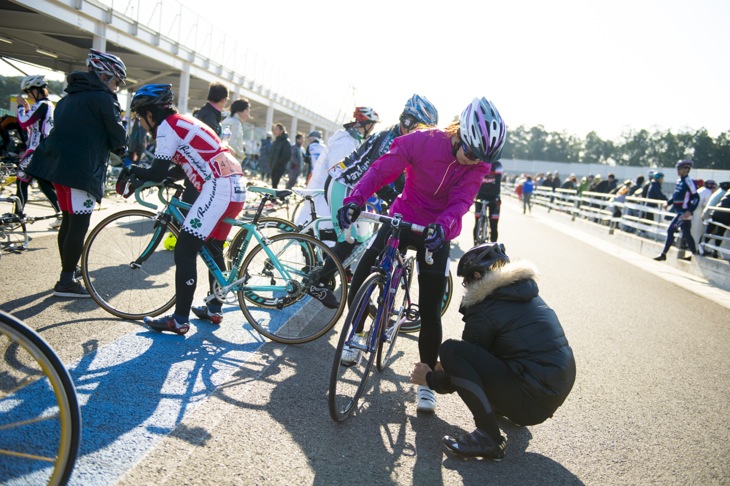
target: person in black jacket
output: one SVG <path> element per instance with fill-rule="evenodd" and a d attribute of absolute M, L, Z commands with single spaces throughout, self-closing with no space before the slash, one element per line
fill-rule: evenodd
<path fill-rule="evenodd" d="M 457 392 L 472 413 L 477 427 L 475 431 L 458 438 L 447 436 L 442 439 L 442 449 L 448 454 L 464 458 L 483 457 L 497 461 L 503 459 L 506 443 L 497 424 L 496 415 L 502 415 L 520 426 L 539 424 L 550 418 L 567 397 L 575 381 L 576 369 L 573 355 L 556 313 L 540 298 L 536 281 L 537 271 L 530 262 L 511 263 L 501 243 L 485 243 L 467 251 L 459 261 L 457 274 L 463 277 L 466 290 L 460 309 L 465 325 L 461 340 L 446 340 L 439 348 L 440 361 L 435 370 L 423 363 L 416 363 L 410 382 L 427 385 L 439 393 Z"/>
<path fill-rule="evenodd" d="M 221 83 L 215 82 L 210 85 L 206 104 L 196 112 L 195 117 L 207 125 L 220 137 L 221 135 L 221 125 L 222 111 L 227 103 L 229 98 L 229 92 L 227 87 Z"/>
<path fill-rule="evenodd" d="M 115 93 L 126 77 L 126 66 L 117 56 L 91 49 L 86 62 L 89 72 L 72 72 L 67 79 L 66 96 L 59 101 L 54 112 L 54 127 L 48 136 L 40 142 L 26 171 L 30 176 L 50 181 L 56 190 L 63 217 L 58 236 L 58 243 L 62 266 L 61 276 L 54 288 L 54 296 L 72 298 L 89 297 L 88 291 L 73 277 L 82 252 L 84 240 L 95 204 L 100 202 L 104 194 L 104 187 L 110 151 L 122 157 L 126 152 L 128 137 L 121 118 L 121 109 Z"/>
<path fill-rule="evenodd" d="M 291 158 L 291 145 L 286 131 L 282 123 L 276 123 L 273 128 L 273 132 L 275 139 L 272 145 L 270 157 L 269 161 L 271 169 L 271 180 L 272 188 L 277 189 L 279 181 L 284 174 L 287 166 Z"/>

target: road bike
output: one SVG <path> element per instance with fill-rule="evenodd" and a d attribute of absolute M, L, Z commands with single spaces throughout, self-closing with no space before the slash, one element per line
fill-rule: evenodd
<path fill-rule="evenodd" d="M 21 321 L 10 314 L 0 311 L 0 406 L 0 477 L 4 484 L 42 484 L 59 485 L 66 484 L 72 472 L 78 453 L 81 436 L 81 415 L 74 384 L 67 370 L 51 347 L 34 331 Z"/>
<path fill-rule="evenodd" d="M 326 245 L 309 236 L 296 233 L 285 233 L 270 237 L 263 234 L 257 226 L 266 203 L 272 199 L 284 197 L 291 191 L 249 186 L 248 191 L 263 196 L 257 212 L 251 221 L 225 218 L 224 222 L 243 230 L 242 241 L 228 267 L 220 270 L 208 248 L 204 246 L 199 253 L 215 280 L 214 292 L 206 298 L 206 303 L 216 297 L 227 304 L 238 303 L 249 324 L 261 334 L 274 341 L 290 344 L 303 343 L 316 339 L 331 329 L 344 311 L 347 298 L 347 284 L 344 268 L 337 261 L 335 271 L 325 284 L 334 294 L 339 304 L 335 309 L 325 307 L 316 297 L 321 295 L 319 284 L 325 258 L 335 256 Z M 85 285 L 91 296 L 100 306 L 115 316 L 128 319 L 139 319 L 164 313 L 175 305 L 175 277 L 174 252 L 166 250 L 160 243 L 168 231 L 177 237 L 184 220 L 183 211 L 187 212 L 191 206 L 179 200 L 184 188 L 173 182 L 158 183 L 148 182 L 135 191 L 135 198 L 140 204 L 158 212 L 141 209 L 125 210 L 107 217 L 90 232 L 84 246 L 81 265 Z M 155 188 L 163 208 L 159 211 L 156 204 L 144 200 L 142 192 L 149 188 Z M 253 239 L 258 245 L 247 251 Z"/>
<path fill-rule="evenodd" d="M 289 220 L 273 217 L 260 218 L 259 229 L 269 234 L 279 232 L 297 232 L 310 235 L 321 241 L 337 242 L 337 237 L 334 229 L 322 227 L 326 225 L 331 226 L 331 217 L 321 217 L 317 215 L 313 199 L 323 194 L 325 190 L 317 189 L 294 189 L 293 191 L 300 197 L 302 202 L 308 203 L 310 214 L 304 225 L 298 226 Z M 348 257 L 341 261 L 349 276 L 353 273 L 360 259 L 372 240 L 376 235 L 377 231 L 374 231 L 372 237 L 361 244 L 356 245 Z M 449 270 L 446 290 L 442 302 L 442 315 L 444 315 L 449 306 L 453 293 L 453 277 Z M 400 332 L 407 333 L 414 333 L 420 331 L 421 322 L 419 317 L 405 321 L 400 328 Z M 236 254 L 241 245 L 242 238 L 237 235 L 232 239 L 229 248 L 229 255 Z M 375 204 L 365 206 L 368 213 L 382 214 L 383 207 Z M 233 259 L 228 255 L 227 262 Z M 374 224 L 376 230 L 378 223 Z M 414 295 L 418 294 L 416 289 Z"/>
<path fill-rule="evenodd" d="M 412 256 L 407 258 L 399 251 L 400 233 L 404 229 L 422 233 L 426 231 L 425 227 L 403 221 L 401 216 L 397 214 L 392 217 L 363 212 L 358 218 L 379 222 L 389 227 L 389 234 L 385 248 L 371 274 L 364 281 L 351 304 L 340 336 L 331 370 L 328 395 L 328 405 L 331 418 L 338 422 L 344 421 L 354 410 L 361 396 L 365 393 L 371 369 L 374 363 L 379 371 L 383 371 L 391 360 L 400 328 L 405 321 L 418 318 L 418 307 L 411 301 L 410 284 L 414 271 L 414 260 Z M 345 345 L 360 350 L 359 356 L 355 363 L 343 363 L 342 354 Z M 432 263 L 431 253 L 426 251 L 425 258 L 427 263 Z"/>
<path fill-rule="evenodd" d="M 19 198 L 14 196 L 0 198 L 0 202 L 12 203 L 12 212 L 4 213 L 0 215 L 0 254 L 5 253 L 18 253 L 28 249 L 30 238 L 27 231 L 27 224 L 31 224 L 39 220 L 54 219 L 58 218 L 57 214 L 47 216 L 35 217 L 15 214 L 15 209 L 20 202 Z"/>

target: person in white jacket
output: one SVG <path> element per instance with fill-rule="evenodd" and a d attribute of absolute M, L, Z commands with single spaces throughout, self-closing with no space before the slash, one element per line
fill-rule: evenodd
<path fill-rule="evenodd" d="M 702 238 L 706 228 L 703 217 L 703 213 L 713 193 L 717 188 L 717 183 L 713 180 L 706 180 L 702 187 L 698 189 L 699 201 L 697 208 L 693 213 L 691 231 L 693 237 L 698 246 L 698 250 L 702 255 L 704 251 L 700 243 L 703 241 Z"/>
<path fill-rule="evenodd" d="M 354 120 L 343 125 L 343 129 L 336 131 L 327 142 L 326 147 L 313 164 L 311 177 L 307 185 L 307 189 L 323 189 L 328 175 L 328 169 L 342 160 L 356 149 L 372 132 L 375 125 L 380 120 L 378 115 L 371 107 L 356 107 L 353 116 Z M 332 213 L 324 196 L 318 196 L 314 198 L 316 214 L 322 216 L 328 216 Z M 310 212 L 302 209 L 297 216 L 295 224 L 300 225 L 306 224 L 310 218 Z M 320 225 L 320 229 L 333 229 L 332 222 Z"/>
<path fill-rule="evenodd" d="M 231 135 L 228 141 L 228 147 L 230 151 L 240 163 L 246 158 L 245 147 L 243 125 L 250 117 L 250 101 L 244 97 L 233 102 L 230 109 L 230 115 L 221 122 L 221 128 L 224 132 L 228 127 Z"/>

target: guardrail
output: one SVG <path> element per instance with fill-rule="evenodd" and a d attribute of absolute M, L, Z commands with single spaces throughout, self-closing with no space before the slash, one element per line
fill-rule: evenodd
<path fill-rule="evenodd" d="M 655 241 L 664 241 L 669 224 L 676 214 L 664 209 L 664 202 L 640 197 L 584 191 L 580 194 L 575 190 L 567 189 L 554 189 L 542 186 L 536 186 L 532 196 L 532 203 L 546 207 L 549 212 L 553 210 L 568 214 L 573 222 L 578 218 L 606 227 L 608 233 L 613 234 L 616 229 Z M 728 213 L 730 209 L 716 206 L 705 208 L 704 214 L 710 215 L 703 223 L 705 227 L 700 241 L 696 242 L 706 256 L 712 255 L 724 259 L 730 260 L 730 227 L 712 218 L 713 214 Z M 517 198 L 514 183 L 504 183 L 502 194 Z M 724 235 L 718 234 L 720 229 L 724 229 Z M 714 233 L 708 233 L 709 228 Z"/>

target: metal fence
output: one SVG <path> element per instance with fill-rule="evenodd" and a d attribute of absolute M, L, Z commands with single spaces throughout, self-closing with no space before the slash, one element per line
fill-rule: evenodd
<path fill-rule="evenodd" d="M 576 190 L 566 189 L 554 189 L 542 186 L 536 186 L 531 199 L 531 203 L 546 207 L 549 212 L 555 210 L 570 216 L 573 222 L 578 218 L 606 227 L 607 233 L 612 235 L 617 230 L 656 241 L 665 241 L 668 227 L 675 214 L 664 209 L 664 202 L 640 197 L 584 191 L 580 195 Z M 730 227 L 714 219 L 714 215 L 722 213 L 730 213 L 730 209 L 716 206 L 705 208 L 701 241 L 697 242 L 704 254 L 730 260 Z M 512 183 L 503 183 L 502 194 L 514 197 L 519 197 L 515 191 L 516 185 Z"/>

